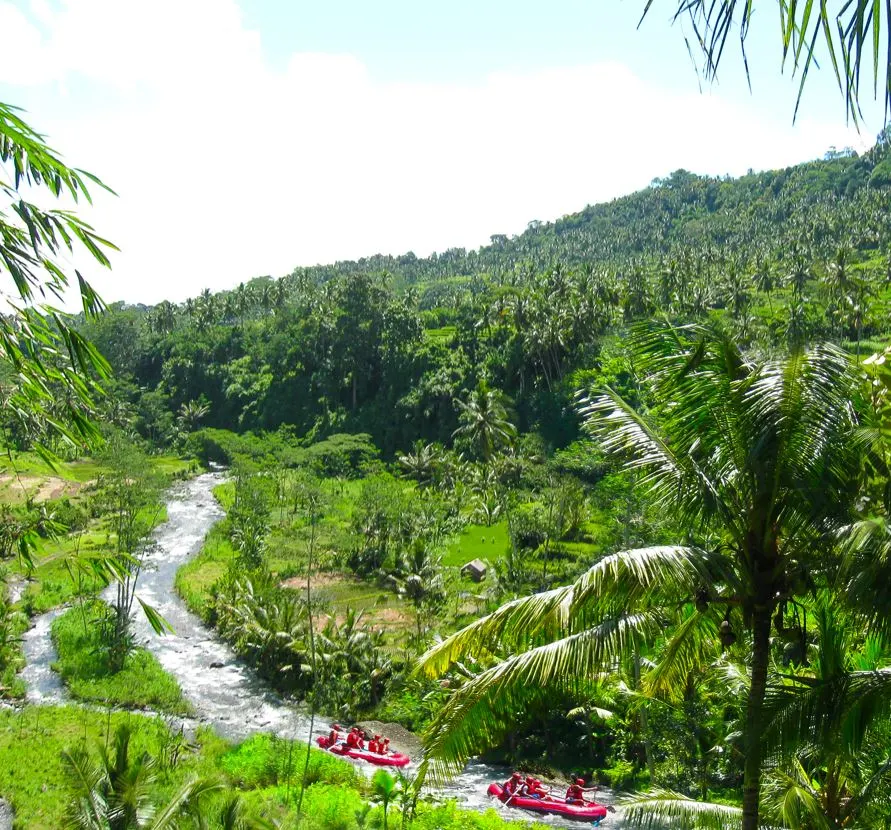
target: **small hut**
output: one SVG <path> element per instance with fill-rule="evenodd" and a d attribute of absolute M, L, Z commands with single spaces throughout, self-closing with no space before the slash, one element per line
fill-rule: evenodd
<path fill-rule="evenodd" d="M 474 582 L 480 582 L 485 579 L 487 571 L 487 565 L 481 559 L 475 559 L 465 564 L 461 569 L 462 576 L 469 576 Z"/>

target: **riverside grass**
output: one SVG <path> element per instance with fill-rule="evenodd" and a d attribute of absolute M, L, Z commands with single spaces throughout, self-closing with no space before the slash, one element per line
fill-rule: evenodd
<path fill-rule="evenodd" d="M 51 630 L 53 641 L 58 653 L 58 659 L 54 666 L 61 676 L 73 698 L 86 702 L 150 710 L 171 715 L 189 715 L 193 713 L 192 707 L 184 697 L 176 680 L 162 668 L 156 657 L 144 648 L 137 647 L 128 655 L 122 670 L 116 673 L 110 672 L 103 654 L 99 630 L 104 604 L 98 600 L 91 600 L 83 605 L 72 607 L 53 622 Z"/>
<path fill-rule="evenodd" d="M 299 770 L 289 782 L 284 765 L 292 742 L 261 734 L 233 746 L 205 726 L 187 739 L 162 718 L 138 713 L 67 706 L 26 706 L 20 709 L 0 709 L 0 795 L 10 803 L 15 813 L 15 827 L 25 830 L 57 830 L 65 825 L 65 813 L 72 791 L 63 760 L 63 752 L 83 745 L 94 754 L 99 746 L 112 744 L 116 729 L 125 724 L 132 729 L 131 754 L 147 752 L 158 761 L 159 777 L 155 791 L 157 803 L 164 801 L 189 779 L 200 777 L 218 780 L 223 788 L 202 802 L 202 812 L 212 827 L 225 801 L 238 793 L 250 815 L 285 823 L 295 818 L 294 801 L 299 780 Z M 307 830 L 358 830 L 362 826 L 380 826 L 380 806 L 368 810 L 369 784 L 356 767 L 323 751 L 312 750 L 302 826 Z M 412 830 L 518 830 L 529 826 L 523 822 L 505 822 L 494 809 L 482 814 L 461 809 L 452 802 L 442 805 L 420 803 Z M 294 740 L 292 757 L 302 757 L 303 743 Z M 391 826 L 398 826 L 395 808 L 391 808 Z"/>

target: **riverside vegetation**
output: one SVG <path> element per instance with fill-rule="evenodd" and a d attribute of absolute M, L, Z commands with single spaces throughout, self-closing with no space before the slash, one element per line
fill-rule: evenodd
<path fill-rule="evenodd" d="M 833 149 L 822 160 L 730 180 L 675 172 L 644 190 L 470 251 L 455 249 L 423 259 L 410 254 L 307 268 L 173 304 L 103 307 L 80 278 L 84 312 L 73 319 L 32 302 L 69 281 L 49 257 L 79 242 L 102 265 L 111 246 L 70 214 L 44 212 L 18 197 L 21 180 L 81 199 L 98 180 L 64 166 L 12 109 L 0 106 L 0 160 L 13 163 L 17 226 L 0 213 L 4 258 L 24 307 L 0 321 L 4 399 L 0 420 L 6 450 L 0 548 L 6 567 L 0 610 L 1 692 L 18 706 L 0 711 L 0 789 L 26 827 L 306 827 L 501 828 L 502 818 L 419 801 L 422 783 L 446 776 L 475 754 L 540 772 L 583 774 L 631 792 L 623 819 L 635 827 L 891 828 L 891 547 L 888 533 L 891 396 L 891 133 L 886 129 L 867 153 Z M 231 469 L 216 495 L 227 514 L 176 579 L 184 601 L 284 696 L 334 718 L 395 721 L 423 735 L 425 754 L 417 778 L 363 777 L 339 758 L 264 734 L 233 746 L 203 727 L 189 737 L 163 719 L 191 711 L 176 683 L 132 636 L 135 612 L 162 634 L 167 623 L 137 592 L 170 479 L 215 461 Z M 59 672 L 72 696 L 95 707 L 23 705 L 21 637 L 30 615 L 68 604 L 52 627 Z M 481 583 L 461 571 L 476 558 L 488 568 Z"/>

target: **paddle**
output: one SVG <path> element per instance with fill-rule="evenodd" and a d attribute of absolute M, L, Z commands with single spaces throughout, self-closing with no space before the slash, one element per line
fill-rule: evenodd
<path fill-rule="evenodd" d="M 509 793 L 507 799 L 503 802 L 506 807 L 511 800 L 518 796 L 519 794 L 520 785 L 518 785 L 513 791 Z M 506 787 L 502 788 L 506 793 L 507 791 Z"/>

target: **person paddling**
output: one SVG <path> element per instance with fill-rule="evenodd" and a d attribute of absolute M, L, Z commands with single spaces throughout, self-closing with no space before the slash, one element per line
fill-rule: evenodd
<path fill-rule="evenodd" d="M 522 775 L 518 772 L 513 772 L 511 777 L 503 786 L 504 791 L 511 797 L 517 795 L 522 783 Z"/>
<path fill-rule="evenodd" d="M 543 787 L 539 780 L 530 776 L 527 777 L 524 785 L 522 794 L 528 797 L 536 799 L 543 799 L 548 796 L 548 792 Z"/>
<path fill-rule="evenodd" d="M 566 791 L 566 803 L 571 804 L 583 805 L 588 803 L 583 796 L 587 792 L 596 792 L 597 786 L 585 788 L 583 778 L 576 778 Z"/>

